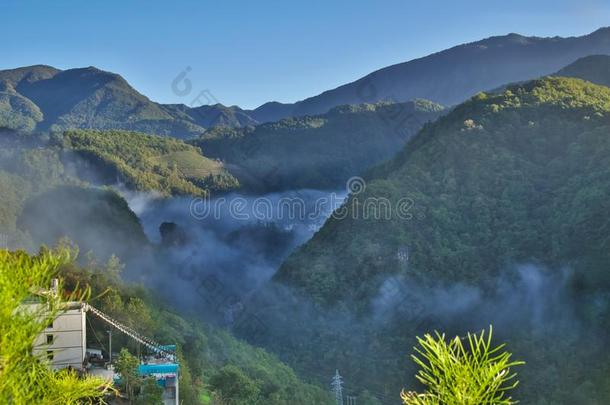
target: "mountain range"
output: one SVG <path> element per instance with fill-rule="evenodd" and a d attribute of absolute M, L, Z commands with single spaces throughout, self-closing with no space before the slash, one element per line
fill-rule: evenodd
<path fill-rule="evenodd" d="M 292 104 L 269 102 L 253 110 L 219 104 L 192 107 L 182 104 L 161 104 L 152 101 L 135 89 L 120 75 L 100 70 L 94 67 L 60 70 L 50 66 L 40 65 L 0 71 L 0 126 L 21 130 L 58 131 L 68 129 L 123 129 L 186 138 L 194 138 L 204 133 L 206 129 L 216 126 L 241 127 L 279 120 L 283 118 L 323 114 L 336 106 L 383 102 L 404 102 L 416 99 L 425 99 L 447 106 L 460 103 L 480 91 L 486 91 L 508 83 L 532 79 L 555 72 L 581 57 L 596 54 L 610 54 L 610 28 L 602 28 L 588 35 L 567 38 L 555 37 L 550 38 L 530 37 L 514 34 L 492 37 L 475 42 L 461 45 L 417 59 L 383 68 L 355 81 Z"/>
<path fill-rule="evenodd" d="M 579 79 L 552 76 L 509 86 L 501 93 L 480 93 L 431 124 L 427 125 L 392 159 L 368 171 L 366 177 L 366 191 L 352 197 L 345 205 L 350 214 L 340 219 L 329 219 L 318 234 L 286 261 L 278 274 L 279 278 L 301 286 L 322 301 L 342 299 L 336 283 L 356 283 L 364 289 L 344 288 L 346 297 L 351 294 L 362 303 L 379 287 L 379 275 L 405 270 L 400 261 L 400 249 L 409 249 L 408 273 L 423 277 L 454 282 L 470 279 L 482 284 L 489 277 L 495 277 L 506 263 L 534 260 L 556 268 L 571 257 L 573 268 L 579 268 L 575 258 L 606 253 L 599 247 L 608 241 L 600 235 L 605 223 L 594 220 L 608 207 L 605 200 L 597 198 L 608 193 L 607 158 L 610 154 L 607 134 L 610 127 L 610 88 Z M 385 198 L 398 208 L 403 197 L 413 203 L 403 216 L 382 217 L 359 211 L 367 198 Z M 595 271 L 601 278 L 605 268 L 596 268 L 595 261 L 580 264 L 588 269 L 590 278 Z M 576 75 L 582 63 L 566 68 Z M 536 229 L 554 230 L 540 236 Z M 559 206 L 563 204 L 571 209 L 559 213 Z M 586 244 L 597 236 L 596 243 Z M 556 239 L 559 235 L 570 235 L 562 239 Z M 607 58 L 595 58 L 605 63 Z M 588 69 L 579 71 L 587 75 Z"/>
<path fill-rule="evenodd" d="M 306 188 L 327 189 L 343 188 L 349 178 L 363 172 L 368 168 L 390 158 L 403 147 L 407 140 L 425 124 L 438 118 L 445 111 L 441 105 L 424 100 L 417 100 L 403 103 L 383 103 L 336 107 L 324 114 L 312 116 L 286 118 L 277 122 L 239 128 L 218 127 L 210 130 L 196 140 L 189 141 L 202 149 L 208 157 L 221 159 L 230 173 L 237 178 L 242 187 L 250 191 L 273 191 Z"/>
<path fill-rule="evenodd" d="M 328 370 L 320 373 L 320 360 L 334 371 L 339 364 L 352 385 L 398 394 L 412 371 L 405 365 L 416 336 L 435 330 L 458 336 L 493 325 L 498 338 L 528 362 L 518 391 L 525 404 L 607 404 L 610 397 L 609 314 L 610 210 L 610 55 L 610 29 L 604 29 L 578 38 L 534 38 L 512 34 L 463 45 L 424 58 L 385 68 L 357 81 L 295 104 L 268 103 L 253 111 L 218 105 L 195 107 L 155 103 L 131 87 L 121 76 L 94 68 L 61 70 L 43 65 L 0 71 L 0 128 L 0 155 L 0 228 L 22 245 L 34 248 L 71 233 L 82 248 L 108 254 L 146 256 L 150 244 L 139 220 L 123 198 L 111 190 L 84 185 L 117 185 L 154 194 L 207 196 L 211 190 L 232 190 L 240 185 L 259 193 L 295 188 L 335 188 L 351 176 L 362 176 L 364 181 L 309 241 L 295 249 L 267 284 L 244 307 L 260 324 L 255 333 L 248 329 L 242 337 L 269 349 L 312 380 L 327 379 Z M 267 403 L 324 403 L 325 392 L 305 388 L 307 400 L 296 401 L 294 377 L 277 386 L 278 377 L 251 366 L 248 374 L 264 383 Z M 190 359 L 201 353 L 244 359 L 245 348 L 234 357 L 214 345 L 216 338 L 186 345 Z M 207 378 L 203 370 L 212 362 L 206 357 L 193 374 Z M 98 245 L 103 238 L 112 241 L 107 250 Z M 280 369 L 275 359 L 269 368 Z"/>
<path fill-rule="evenodd" d="M 248 113 L 259 122 L 278 120 L 287 116 L 298 116 L 324 113 L 335 106 L 346 104 L 374 103 L 380 101 L 402 102 L 419 98 L 426 99 L 448 106 L 462 102 L 478 92 L 492 89 L 507 83 L 532 79 L 553 73 L 581 57 L 594 54 L 610 54 L 610 28 L 602 28 L 588 35 L 565 38 L 559 37 L 545 38 L 524 36 L 513 33 L 502 36 L 497 36 L 466 44 L 459 45 L 421 58 L 383 68 L 352 82 L 292 104 L 273 102 L 267 103 Z"/>
<path fill-rule="evenodd" d="M 318 340 L 331 327 L 325 323 L 309 335 L 310 323 L 282 341 L 280 331 L 269 337 L 274 343 L 263 342 L 288 357 L 298 347 L 305 353 L 319 353 L 328 362 L 357 358 L 363 347 L 344 343 L 361 335 L 364 347 L 376 347 L 375 355 L 366 358 L 367 367 L 352 366 L 352 379 L 378 382 L 377 391 L 390 384 L 400 389 L 404 381 L 385 371 L 405 367 L 404 376 L 414 373 L 403 364 L 414 337 L 432 329 L 462 336 L 464 330 L 479 330 L 493 323 L 497 336 L 515 349 L 515 356 L 528 361 L 518 393 L 523 403 L 605 404 L 610 394 L 606 380 L 608 359 L 606 348 L 610 323 L 606 306 L 600 307 L 610 286 L 608 220 L 610 185 L 610 88 L 583 79 L 607 83 L 610 78 L 608 56 L 593 56 L 582 59 L 559 71 L 574 77 L 551 76 L 507 86 L 500 91 L 478 94 L 419 131 L 394 158 L 366 172 L 362 185 L 309 241 L 286 259 L 274 278 L 284 289 L 287 284 L 315 300 L 324 311 L 343 310 L 374 321 L 372 327 Z M 281 315 L 264 321 L 285 330 Z M 291 363 L 310 368 L 306 355 L 294 358 Z M 587 375 L 576 383 L 573 375 Z"/>
<path fill-rule="evenodd" d="M 181 138 L 193 137 L 204 132 L 206 128 L 218 125 L 239 126 L 257 123 L 238 109 L 219 105 L 205 105 L 193 108 L 183 105 L 155 103 L 137 91 L 120 75 L 100 70 L 94 67 L 61 70 L 48 66 L 38 65 L 8 70 L 0 71 L 0 126 L 21 130 L 58 131 L 69 129 L 123 129 L 163 135 L 169 135 Z"/>

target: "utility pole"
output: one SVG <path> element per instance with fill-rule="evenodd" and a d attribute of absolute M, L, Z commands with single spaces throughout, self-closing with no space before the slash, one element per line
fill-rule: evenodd
<path fill-rule="evenodd" d="M 107 331 L 109 338 L 109 363 L 112 363 L 112 330 L 107 330 Z"/>
<path fill-rule="evenodd" d="M 336 370 L 336 374 L 334 376 L 331 381 L 331 385 L 332 391 L 335 395 L 337 405 L 344 405 L 343 398 L 343 392 L 342 394 L 343 386 L 343 380 L 341 376 L 340 375 L 338 370 Z"/>

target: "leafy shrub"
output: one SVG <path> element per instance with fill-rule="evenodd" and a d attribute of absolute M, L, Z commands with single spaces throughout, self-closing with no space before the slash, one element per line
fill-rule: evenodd
<path fill-rule="evenodd" d="M 62 264 L 69 260 L 69 256 L 64 252 L 43 252 L 34 258 L 23 252 L 10 252 L 0 249 L 0 398 L 10 404 L 74 404 L 91 403 L 102 398 L 111 390 L 111 386 L 102 379 L 86 377 L 80 379 L 74 372 L 66 370 L 57 372 L 52 371 L 48 366 L 46 358 L 33 349 L 35 340 L 61 311 L 65 302 L 59 294 L 40 294 L 41 291 L 48 291 L 51 281 Z M 71 301 L 85 298 L 87 294 L 73 295 L 66 300 Z"/>

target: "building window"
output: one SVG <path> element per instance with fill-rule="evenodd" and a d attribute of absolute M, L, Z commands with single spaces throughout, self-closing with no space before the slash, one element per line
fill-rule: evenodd
<path fill-rule="evenodd" d="M 53 336 L 52 334 L 48 334 L 47 336 L 46 334 L 46 341 L 48 345 L 51 345 L 53 342 Z"/>
<path fill-rule="evenodd" d="M 52 350 L 48 350 L 47 353 L 47 359 L 50 361 L 52 361 L 54 357 L 54 354 Z"/>
<path fill-rule="evenodd" d="M 54 320 L 51 320 L 48 326 L 47 325 L 47 329 L 53 329 L 54 325 Z"/>

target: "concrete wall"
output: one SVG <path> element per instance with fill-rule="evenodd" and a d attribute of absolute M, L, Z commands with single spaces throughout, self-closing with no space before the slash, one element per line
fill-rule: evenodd
<path fill-rule="evenodd" d="M 72 306 L 72 309 L 68 309 L 60 314 L 54 321 L 38 338 L 35 343 L 34 348 L 35 353 L 48 356 L 51 360 L 51 364 L 54 369 L 60 369 L 70 366 L 74 368 L 80 369 L 85 358 L 86 344 L 86 314 L 80 306 Z"/>

